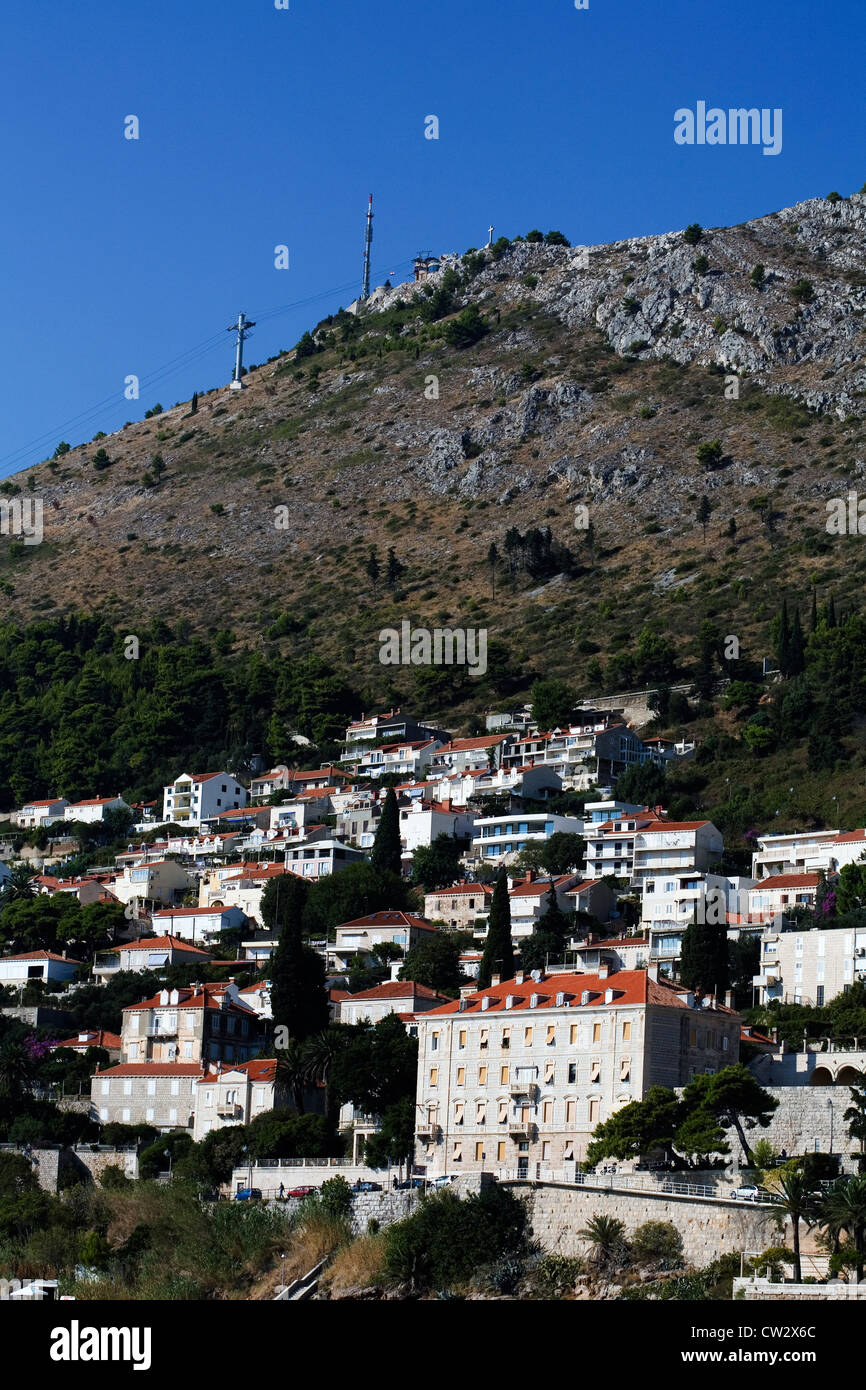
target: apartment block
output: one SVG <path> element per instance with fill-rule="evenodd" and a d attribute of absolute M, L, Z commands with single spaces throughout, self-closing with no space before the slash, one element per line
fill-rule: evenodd
<path fill-rule="evenodd" d="M 769 926 L 762 935 L 759 973 L 751 980 L 757 992 L 756 1003 L 763 1005 L 775 1001 L 820 1007 L 850 990 L 854 983 L 866 983 L 866 930 L 850 930 L 842 928 L 822 928 L 809 931 L 783 930 Z"/>
<path fill-rule="evenodd" d="M 594 1129 L 622 1106 L 642 1098 L 651 1085 L 682 1086 L 699 1073 L 711 1073 L 738 1060 L 740 1017 L 730 1008 L 693 995 L 657 978 L 653 970 L 616 971 L 602 965 L 595 973 L 539 972 L 516 977 L 416 1017 L 419 1041 L 416 1157 L 429 1176 L 482 1170 L 536 1176 L 568 1172 L 570 1164 L 582 1160 Z"/>

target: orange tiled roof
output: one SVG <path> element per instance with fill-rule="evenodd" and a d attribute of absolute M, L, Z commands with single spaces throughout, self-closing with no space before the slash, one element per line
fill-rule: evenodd
<path fill-rule="evenodd" d="M 460 1012 L 460 1003 L 465 1003 L 464 1014 L 505 1016 L 517 1012 L 529 1012 L 531 995 L 538 995 L 537 1009 L 556 1008 L 556 996 L 563 993 L 566 1003 L 579 1007 L 584 992 L 589 994 L 588 1007 L 619 1007 L 650 1004 L 688 1010 L 688 1004 L 678 996 L 685 992 L 665 982 L 651 979 L 646 970 L 617 971 L 601 977 L 594 973 L 555 974 L 537 982 L 530 977 L 519 984 L 512 979 L 478 992 L 461 1001 L 452 1001 L 425 1014 L 425 1019 Z M 716 1004 L 714 1011 L 734 1015 L 735 1011 Z M 485 1012 L 481 1007 L 481 999 L 486 996 L 492 1001 Z M 510 995 L 515 1001 L 511 1010 L 505 1010 L 505 1000 Z M 605 1005 L 605 994 L 609 989 L 614 993 L 610 1005 Z"/>

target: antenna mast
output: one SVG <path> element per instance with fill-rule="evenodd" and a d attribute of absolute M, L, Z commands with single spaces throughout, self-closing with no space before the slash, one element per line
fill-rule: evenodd
<path fill-rule="evenodd" d="M 362 301 L 369 297 L 370 289 L 371 251 L 373 233 L 372 224 L 373 214 L 372 209 L 373 199 L 371 194 L 369 198 L 366 222 L 363 277 L 362 288 L 360 297 Z"/>
<path fill-rule="evenodd" d="M 247 320 L 243 312 L 238 315 L 237 323 L 230 326 L 227 331 L 237 334 L 236 361 L 233 378 L 230 384 L 230 389 L 239 390 L 243 389 L 242 377 L 243 373 L 243 344 L 251 328 L 255 326 L 254 322 Z"/>

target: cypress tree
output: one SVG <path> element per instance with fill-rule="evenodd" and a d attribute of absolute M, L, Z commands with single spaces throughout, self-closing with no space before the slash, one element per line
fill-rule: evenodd
<path fill-rule="evenodd" d="M 795 676 L 801 673 L 805 666 L 804 640 L 799 611 L 799 607 L 795 611 L 788 649 L 788 675 Z"/>
<path fill-rule="evenodd" d="M 550 888 L 545 900 L 545 910 L 534 926 L 533 931 L 521 950 L 521 959 L 524 970 L 544 969 L 549 960 L 561 961 L 572 929 L 568 918 L 557 905 L 554 883 L 551 879 Z"/>
<path fill-rule="evenodd" d="M 787 676 L 788 672 L 790 639 L 790 631 L 787 606 L 787 601 L 783 599 L 780 622 L 777 657 L 779 669 L 783 676 Z"/>
<path fill-rule="evenodd" d="M 811 633 L 817 631 L 818 619 L 817 593 L 815 588 L 813 588 L 812 593 L 811 620 Z"/>
<path fill-rule="evenodd" d="M 274 1024 L 288 1028 L 290 1040 L 300 1041 L 327 1028 L 329 1020 L 328 1000 L 325 988 L 325 965 L 322 957 L 303 941 L 302 920 L 308 889 L 306 882 L 297 875 L 288 874 L 275 880 L 280 891 L 273 893 L 273 925 L 280 928 L 279 940 L 271 962 L 271 1000 Z"/>
<path fill-rule="evenodd" d="M 401 846 L 399 828 L 399 811 L 394 787 L 389 787 L 386 796 L 371 855 L 371 863 L 377 870 L 390 872 L 400 876 L 401 872 Z"/>
<path fill-rule="evenodd" d="M 827 608 L 827 624 L 829 628 L 835 628 L 837 624 L 834 596 L 831 594 L 828 601 Z"/>
<path fill-rule="evenodd" d="M 679 975 L 681 983 L 698 994 L 714 994 L 717 999 L 722 998 L 729 987 L 729 960 L 726 924 L 692 922 L 686 929 L 682 942 Z"/>
<path fill-rule="evenodd" d="M 497 972 L 503 980 L 513 977 L 514 970 L 514 955 L 511 937 L 511 921 L 507 874 L 504 865 L 499 871 L 491 903 L 487 933 L 478 976 L 479 989 L 487 988 L 491 982 L 492 975 Z"/>

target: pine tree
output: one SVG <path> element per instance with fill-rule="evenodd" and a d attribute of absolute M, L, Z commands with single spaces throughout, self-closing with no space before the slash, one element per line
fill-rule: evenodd
<path fill-rule="evenodd" d="M 373 588 L 377 588 L 380 575 L 380 567 L 377 555 L 376 548 L 371 546 L 369 552 L 366 564 L 366 572 L 371 581 Z"/>
<path fill-rule="evenodd" d="M 514 955 L 511 934 L 511 921 L 507 874 L 504 865 L 499 871 L 491 903 L 487 933 L 478 976 L 479 989 L 487 988 L 495 972 L 503 980 L 512 978 L 514 972 Z"/>
<path fill-rule="evenodd" d="M 377 870 L 391 872 L 399 876 L 401 872 L 401 848 L 399 828 L 399 811 L 396 795 L 392 786 L 387 791 L 371 854 L 371 863 Z"/>
<path fill-rule="evenodd" d="M 731 517 L 729 520 L 726 532 L 727 536 L 731 539 L 734 539 L 737 533 L 737 524 L 735 518 Z"/>
<path fill-rule="evenodd" d="M 817 590 L 813 587 L 812 593 L 811 616 L 811 632 L 813 633 L 817 630 L 818 622 Z"/>
<path fill-rule="evenodd" d="M 274 1024 L 288 1028 L 290 1040 L 300 1041 L 327 1028 L 329 1020 L 329 1009 L 325 983 L 325 966 L 322 957 L 302 940 L 302 919 L 308 891 L 306 882 L 298 876 L 287 873 L 272 881 L 277 885 L 271 894 L 267 914 L 272 920 L 267 924 L 281 928 L 278 943 L 271 962 L 271 1002 Z M 263 896 L 262 915 L 266 921 Z"/>

